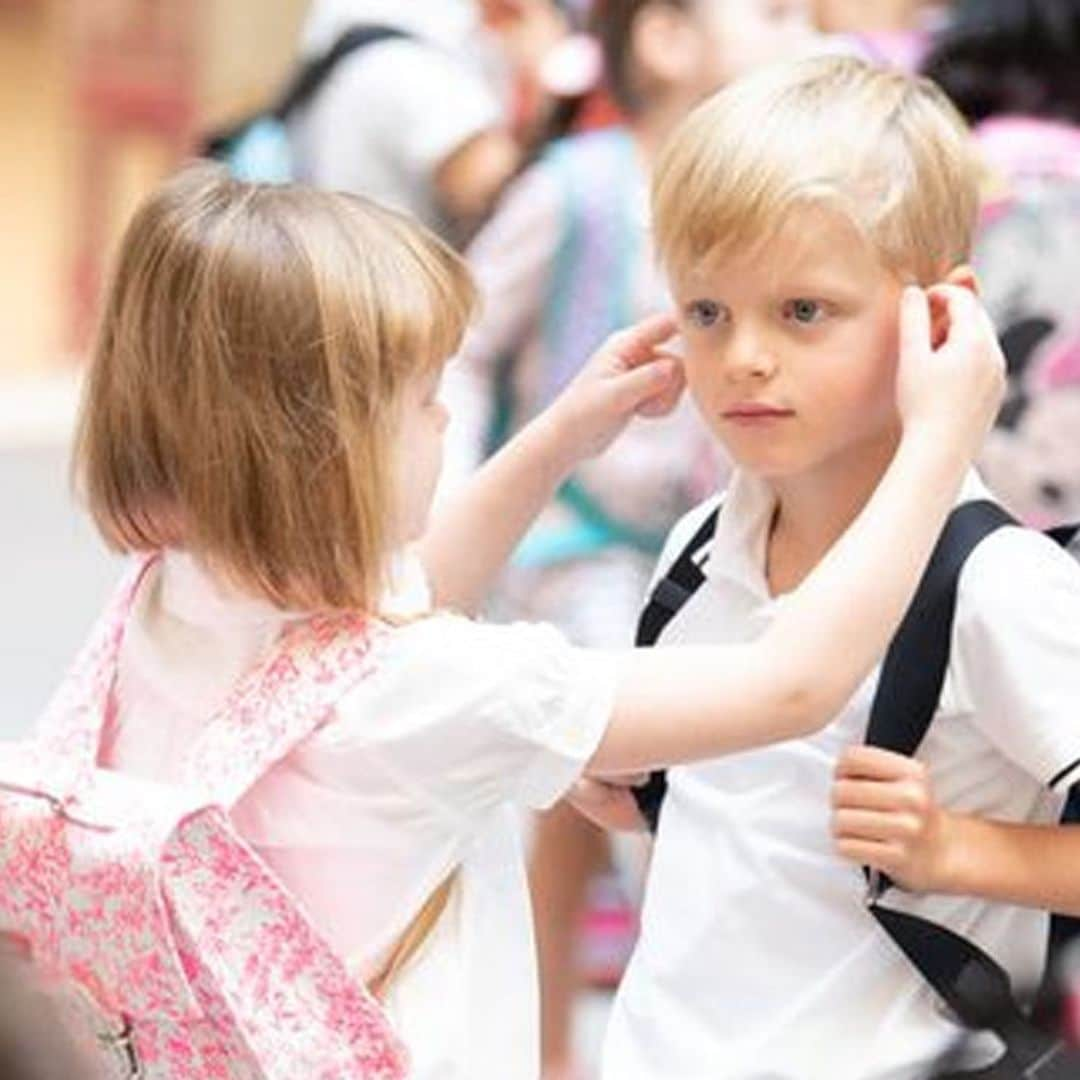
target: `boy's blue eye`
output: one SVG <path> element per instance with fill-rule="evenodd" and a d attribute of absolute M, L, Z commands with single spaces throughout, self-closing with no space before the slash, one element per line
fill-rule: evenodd
<path fill-rule="evenodd" d="M 719 321 L 721 314 L 721 305 L 715 300 L 701 299 L 690 302 L 686 309 L 689 320 L 694 325 L 701 328 L 710 328 Z"/>
<path fill-rule="evenodd" d="M 789 318 L 801 324 L 808 325 L 818 322 L 824 314 L 823 306 L 817 301 L 803 298 L 798 298 L 785 303 L 783 313 L 785 318 Z"/>

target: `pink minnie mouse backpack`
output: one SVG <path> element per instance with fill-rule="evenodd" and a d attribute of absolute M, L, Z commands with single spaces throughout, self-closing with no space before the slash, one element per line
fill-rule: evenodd
<path fill-rule="evenodd" d="M 371 627 L 359 616 L 315 617 L 289 625 L 274 650 L 241 681 L 187 754 L 183 786 L 167 786 L 96 767 L 98 744 L 110 701 L 121 639 L 138 583 L 152 560 L 145 561 L 123 584 L 30 741 L 0 744 L 0 932 L 8 949 L 21 955 L 58 1009 L 95 1077 L 158 1080 L 397 1080 L 407 1075 L 406 1054 L 379 1005 L 320 935 L 292 896 L 231 827 L 227 811 L 257 780 L 327 720 L 344 692 L 369 674 Z"/>
<path fill-rule="evenodd" d="M 985 204 L 974 257 L 986 303 L 1001 337 L 1009 368 L 1009 388 L 1004 406 L 979 463 L 986 481 L 1008 508 L 1027 523 L 1042 528 L 1080 519 L 1080 313 L 1080 128 L 1065 123 L 1020 117 L 1004 117 L 983 122 L 975 131 L 995 183 Z"/>

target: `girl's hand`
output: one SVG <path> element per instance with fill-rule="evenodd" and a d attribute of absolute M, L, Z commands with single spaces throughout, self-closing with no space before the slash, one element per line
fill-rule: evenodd
<path fill-rule="evenodd" d="M 675 320 L 671 314 L 661 314 L 644 320 L 609 337 L 549 409 L 549 417 L 558 425 L 560 441 L 575 461 L 597 455 L 607 448 L 634 415 L 656 417 L 670 413 L 679 400 L 685 385 L 681 361 L 676 356 L 663 352 L 662 348 L 675 334 Z"/>
<path fill-rule="evenodd" d="M 897 378 L 898 405 L 906 433 L 927 428 L 930 438 L 951 441 L 968 460 L 975 456 L 999 410 L 1005 386 L 1005 362 L 992 325 L 980 302 L 970 290 L 942 283 L 926 291 L 916 287 L 905 288 L 901 304 L 900 357 Z"/>
<path fill-rule="evenodd" d="M 838 853 L 846 859 L 884 872 L 901 887 L 917 893 L 949 891 L 953 817 L 936 803 L 926 766 L 914 759 L 874 747 L 860 746 L 847 749 L 836 766 L 833 793 L 833 832 Z"/>

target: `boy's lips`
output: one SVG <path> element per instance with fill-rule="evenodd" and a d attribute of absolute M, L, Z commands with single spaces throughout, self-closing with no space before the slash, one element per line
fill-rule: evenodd
<path fill-rule="evenodd" d="M 723 411 L 723 418 L 735 423 L 746 424 L 765 423 L 791 417 L 795 414 L 793 410 L 758 402 L 740 402 Z"/>

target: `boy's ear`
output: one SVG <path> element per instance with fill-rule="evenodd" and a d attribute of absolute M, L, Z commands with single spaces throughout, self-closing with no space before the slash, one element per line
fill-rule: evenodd
<path fill-rule="evenodd" d="M 980 285 L 974 268 L 969 264 L 964 263 L 955 267 L 943 278 L 944 283 L 952 285 L 969 290 L 977 297 L 981 295 Z"/>
<path fill-rule="evenodd" d="M 944 343 L 948 333 L 948 309 L 943 298 L 931 292 L 930 299 L 931 321 L 931 346 L 936 349 Z M 939 284 L 946 284 L 969 290 L 978 298 L 980 291 L 977 275 L 969 264 L 962 264 L 951 269 L 941 280 Z"/>

